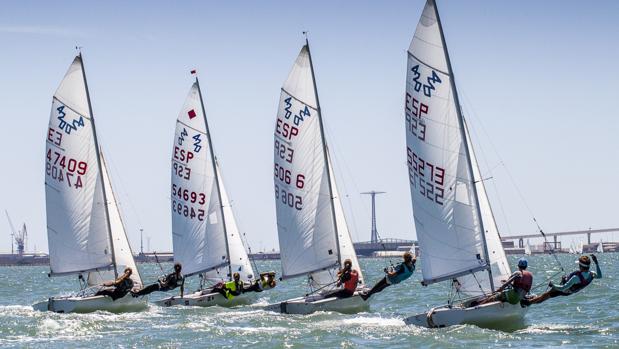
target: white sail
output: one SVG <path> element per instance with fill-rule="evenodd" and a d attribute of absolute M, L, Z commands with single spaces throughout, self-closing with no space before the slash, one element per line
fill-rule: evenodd
<path fill-rule="evenodd" d="M 407 158 L 415 224 L 423 261 L 422 272 L 425 283 L 437 282 L 485 269 L 487 263 L 484 256 L 481 226 L 467 155 L 466 145 L 455 99 L 455 93 L 451 86 L 452 74 L 449 69 L 433 1 L 427 1 L 408 51 L 408 58 L 405 105 L 407 149 Z"/>
<path fill-rule="evenodd" d="M 211 281 L 226 281 L 230 279 L 227 275 L 229 270 L 239 273 L 241 280 L 250 282 L 255 279 L 255 275 L 244 245 L 235 219 L 233 210 L 222 180 L 221 171 L 218 163 L 217 167 L 219 182 L 219 187 L 221 195 L 225 220 L 229 253 L 230 257 L 230 267 L 224 266 L 207 272 L 204 276 Z"/>
<path fill-rule="evenodd" d="M 227 265 L 228 260 L 222 215 L 221 204 L 218 196 L 214 169 L 207 137 L 205 119 L 202 110 L 198 86 L 195 82 L 191 88 L 176 122 L 176 128 L 171 163 L 171 201 L 173 248 L 175 261 L 182 263 L 184 275 L 189 275 L 214 269 Z"/>
<path fill-rule="evenodd" d="M 529 240 L 527 239 L 524 249 L 524 254 L 528 256 L 532 254 L 531 246 Z"/>
<path fill-rule="evenodd" d="M 106 197 L 108 201 L 108 208 L 113 246 L 117 275 L 121 275 L 126 267 L 130 267 L 133 271 L 131 277 L 135 287 L 140 288 L 143 286 L 139 271 L 134 260 L 132 251 L 127 236 L 126 231 L 118 205 L 119 205 L 113 190 L 108 168 L 102 152 L 100 152 L 101 158 L 102 172 L 105 185 Z M 112 280 L 116 277 L 112 270 L 106 271 L 93 271 L 88 274 L 88 285 L 98 285 L 106 281 Z"/>
<path fill-rule="evenodd" d="M 89 110 L 81 59 L 78 55 L 74 60 L 53 97 L 52 106 L 46 143 L 46 166 L 45 175 L 47 227 L 51 275 L 71 274 L 94 270 L 109 269 L 113 264 L 103 198 L 103 186 L 100 180 L 92 120 Z"/>
<path fill-rule="evenodd" d="M 479 167 L 472 144 L 471 138 L 465 121 L 465 128 L 474 177 L 474 181 L 476 186 L 486 240 L 488 250 L 494 285 L 502 285 L 509 277 L 511 273 L 511 269 L 508 263 L 501 241 L 496 223 L 485 188 L 484 179 L 481 175 Z M 488 273 L 484 270 L 475 273 L 475 275 L 465 275 L 457 278 L 460 285 L 460 291 L 470 295 L 477 295 L 488 294 L 492 291 L 490 286 Z"/>
<path fill-rule="evenodd" d="M 325 144 L 322 136 L 316 94 L 308 47 L 304 46 L 299 54 L 291 71 L 282 88 L 280 98 L 274 135 L 275 141 L 274 164 L 274 181 L 277 221 L 283 278 L 298 276 L 322 270 L 334 268 L 339 263 L 337 240 L 335 232 L 332 202 L 324 150 Z"/>

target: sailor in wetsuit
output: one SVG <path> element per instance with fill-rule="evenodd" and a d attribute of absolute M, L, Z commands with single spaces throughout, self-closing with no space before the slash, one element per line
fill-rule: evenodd
<path fill-rule="evenodd" d="M 400 263 L 395 267 L 393 271 L 384 270 L 388 274 L 376 284 L 374 286 L 369 292 L 359 295 L 366 301 L 372 294 L 380 292 L 385 288 L 391 285 L 399 283 L 409 278 L 414 273 L 416 260 L 410 252 L 406 252 L 403 256 L 404 261 Z"/>
<path fill-rule="evenodd" d="M 123 297 L 134 287 L 134 283 L 130 277 L 132 274 L 132 270 L 130 267 L 126 267 L 123 274 L 115 280 L 104 282 L 101 286 L 114 287 L 100 290 L 94 296 L 108 296 L 115 300 Z"/>
<path fill-rule="evenodd" d="M 602 273 L 595 255 L 591 254 L 591 258 L 585 255 L 581 256 L 576 262 L 579 266 L 579 270 L 573 272 L 567 276 L 564 276 L 560 286 L 555 285 L 550 282 L 549 285 L 552 289 L 540 295 L 529 300 L 523 300 L 522 304 L 526 305 L 542 303 L 548 299 L 560 296 L 568 296 L 578 292 L 587 286 L 596 278 L 602 278 Z M 596 266 L 596 271 L 591 273 L 590 268 L 591 261 L 592 259 Z"/>
<path fill-rule="evenodd" d="M 174 263 L 174 272 L 171 273 L 159 279 L 158 282 L 145 287 L 137 292 L 132 292 L 132 295 L 135 297 L 146 295 L 151 293 L 155 291 L 161 291 L 165 292 L 176 288 L 180 286 L 180 296 L 183 297 L 184 289 L 184 277 L 181 273 L 182 267 L 180 263 Z"/>

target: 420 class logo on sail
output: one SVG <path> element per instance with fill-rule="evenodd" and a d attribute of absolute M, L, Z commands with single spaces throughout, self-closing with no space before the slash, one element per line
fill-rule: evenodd
<path fill-rule="evenodd" d="M 58 113 L 58 117 L 57 118 L 59 121 L 58 127 L 63 130 L 67 134 L 71 134 L 72 131 L 76 131 L 80 127 L 84 127 L 84 121 L 82 116 L 78 115 L 80 119 L 74 119 L 70 121 L 66 120 L 65 121 L 66 113 L 64 110 L 65 106 L 61 105 L 56 109 Z"/>

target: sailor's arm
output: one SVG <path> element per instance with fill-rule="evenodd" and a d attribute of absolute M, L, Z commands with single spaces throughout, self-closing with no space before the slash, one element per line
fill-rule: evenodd
<path fill-rule="evenodd" d="M 514 272 L 508 279 L 508 280 L 503 283 L 497 290 L 497 292 L 501 292 L 502 291 L 515 280 L 515 279 L 520 277 L 520 273 L 518 272 Z"/>
<path fill-rule="evenodd" d="M 574 275 L 564 284 L 559 286 L 553 284 L 552 287 L 554 289 L 561 292 L 565 292 L 569 290 L 571 287 L 580 283 L 580 278 L 579 280 L 578 276 Z"/>
<path fill-rule="evenodd" d="M 596 267 L 596 271 L 593 273 L 592 274 L 593 278 L 602 278 L 602 272 L 598 262 L 597 257 L 593 254 L 592 253 L 591 257 L 594 262 Z"/>

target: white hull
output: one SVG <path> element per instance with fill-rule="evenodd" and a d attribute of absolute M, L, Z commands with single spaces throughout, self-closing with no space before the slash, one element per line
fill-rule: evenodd
<path fill-rule="evenodd" d="M 113 301 L 109 296 L 95 296 L 81 297 L 77 296 L 53 297 L 46 301 L 40 302 L 33 305 L 33 309 L 39 311 L 51 311 L 59 313 L 86 313 L 101 310 L 116 313 L 138 311 L 145 310 L 148 306 L 148 297 L 141 297 L 135 298 L 129 293 L 124 297 Z"/>
<path fill-rule="evenodd" d="M 496 328 L 515 327 L 524 323 L 524 316 L 527 310 L 518 304 L 514 305 L 507 303 L 495 302 L 466 308 L 461 306 L 435 308 L 428 312 L 412 316 L 404 319 L 405 324 L 431 328 L 444 327 L 462 324 L 470 324 L 490 328 Z"/>
<path fill-rule="evenodd" d="M 320 295 L 315 295 L 290 299 L 284 302 L 271 304 L 265 307 L 263 310 L 289 314 L 299 314 L 303 315 L 310 314 L 317 311 L 330 311 L 349 314 L 365 311 L 369 309 L 369 302 L 363 300 L 356 291 L 353 296 L 348 298 L 337 298 L 333 297 L 325 298 Z"/>
<path fill-rule="evenodd" d="M 251 300 L 251 296 L 248 294 L 244 294 L 234 297 L 231 301 L 219 293 L 210 293 L 204 294 L 200 291 L 181 297 L 179 296 L 174 296 L 162 299 L 154 302 L 157 306 L 167 307 L 179 305 L 190 306 L 199 306 L 206 307 L 219 305 L 218 306 L 230 307 L 245 304 L 249 304 Z"/>

